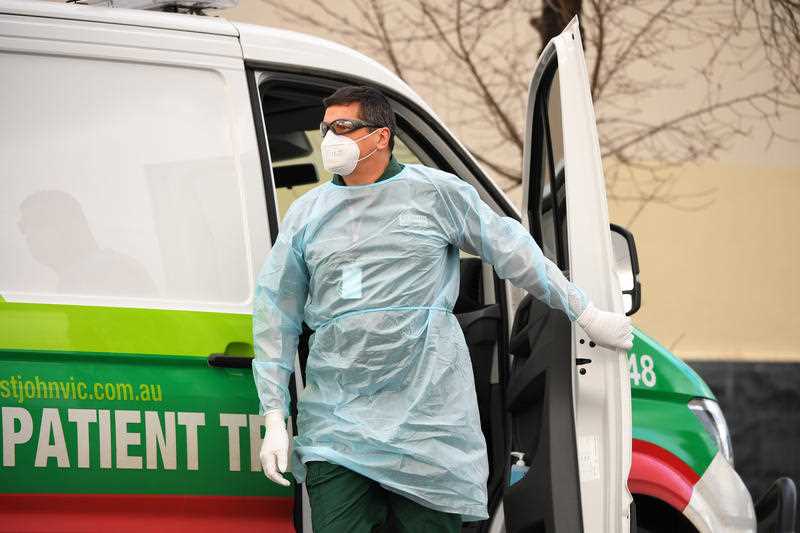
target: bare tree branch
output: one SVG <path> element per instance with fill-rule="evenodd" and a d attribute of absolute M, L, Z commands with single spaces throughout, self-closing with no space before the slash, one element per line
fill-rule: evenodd
<path fill-rule="evenodd" d="M 610 199 L 636 204 L 632 224 L 647 205 L 659 203 L 683 210 L 703 209 L 713 201 L 714 188 L 686 195 L 671 192 L 683 167 L 713 160 L 736 140 L 750 137 L 755 126 L 764 125 L 769 131 L 769 140 L 789 138 L 786 132 L 776 130 L 783 114 L 800 106 L 800 0 L 537 0 L 415 0 L 410 2 L 352 1 L 351 9 L 339 10 L 320 0 L 265 0 L 283 20 L 340 41 L 379 59 L 425 97 L 470 146 L 470 150 L 492 175 L 511 187 L 520 184 L 528 85 L 536 58 L 532 52 L 542 47 L 579 13 Z M 682 54 L 696 54 L 694 70 L 677 72 L 674 58 Z M 750 78 L 759 83 L 743 83 Z"/>

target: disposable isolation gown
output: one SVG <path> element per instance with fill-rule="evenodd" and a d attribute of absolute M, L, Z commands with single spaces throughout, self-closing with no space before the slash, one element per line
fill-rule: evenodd
<path fill-rule="evenodd" d="M 407 164 L 396 176 L 363 186 L 322 185 L 297 199 L 287 212 L 278 237 L 258 276 L 254 309 L 255 358 L 252 369 L 263 412 L 278 408 L 289 414 L 288 382 L 293 369 L 298 338 L 303 320 L 316 332 L 310 337 L 306 386 L 298 401 L 297 436 L 293 439 L 292 473 L 299 482 L 305 479 L 304 461 L 321 460 L 336 463 L 379 482 L 382 486 L 431 508 L 461 515 L 465 522 L 487 518 L 487 453 L 480 423 L 470 359 L 464 336 L 452 311 L 459 292 L 459 247 L 492 264 L 499 275 L 575 320 L 589 302 L 583 292 L 564 277 L 517 221 L 496 215 L 479 197 L 476 189 L 454 175 L 421 165 Z"/>

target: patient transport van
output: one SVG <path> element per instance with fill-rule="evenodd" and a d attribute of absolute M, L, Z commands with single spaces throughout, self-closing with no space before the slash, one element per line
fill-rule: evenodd
<path fill-rule="evenodd" d="M 281 487 L 264 478 L 258 456 L 263 430 L 250 368 L 252 352 L 251 315 L 254 276 L 276 236 L 283 212 L 302 192 L 330 178 L 320 166 L 318 124 L 323 114 L 322 98 L 344 84 L 370 84 L 384 91 L 398 114 L 397 158 L 449 170 L 473 185 L 494 210 L 522 221 L 546 253 L 600 308 L 633 314 L 641 302 L 633 235 L 609 223 L 601 161 L 577 20 L 546 47 L 532 75 L 524 157 L 524 207 L 518 212 L 465 148 L 412 89 L 378 63 L 341 45 L 298 33 L 200 16 L 55 3 L 0 0 L 0 157 L 2 164 L 0 287 L 1 531 L 209 530 L 313 531 L 303 487 Z M 463 254 L 457 314 L 470 348 L 482 425 L 489 450 L 489 521 L 464 525 L 464 531 L 755 531 L 753 501 L 735 471 L 725 422 L 710 390 L 688 367 L 639 330 L 629 355 L 595 346 L 578 326 L 497 277 L 489 264 Z M 308 334 L 299 348 L 293 389 L 302 395 Z M 511 459 L 529 469 L 520 480 L 510 483 Z"/>

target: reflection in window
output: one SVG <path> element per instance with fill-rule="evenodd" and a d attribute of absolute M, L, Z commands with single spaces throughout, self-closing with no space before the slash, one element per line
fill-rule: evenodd
<path fill-rule="evenodd" d="M 3 259 L 0 263 L 0 294 L 10 301 L 60 301 L 103 299 L 121 303 L 120 299 L 133 298 L 160 302 L 239 303 L 250 298 L 249 264 L 234 146 L 231 142 L 226 90 L 223 80 L 210 71 L 140 64 L 50 56 L 0 54 L 0 68 L 6 74 L 0 87 L 1 136 L 0 157 L 4 162 L 4 186 L 0 201 Z M 153 78 L 169 79 L 169 84 L 153 85 Z M 78 129 L 81 123 L 92 127 Z"/>

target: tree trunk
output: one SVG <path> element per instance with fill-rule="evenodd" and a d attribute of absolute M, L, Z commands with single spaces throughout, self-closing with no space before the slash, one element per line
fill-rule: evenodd
<path fill-rule="evenodd" d="M 582 0 L 543 0 L 542 5 L 541 17 L 532 17 L 529 22 L 539 33 L 541 40 L 541 44 L 540 53 L 551 39 L 561 33 L 563 29 L 575 15 L 580 15 L 582 6 Z"/>

